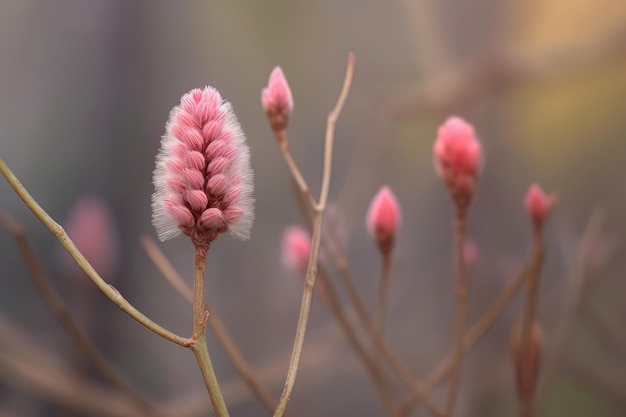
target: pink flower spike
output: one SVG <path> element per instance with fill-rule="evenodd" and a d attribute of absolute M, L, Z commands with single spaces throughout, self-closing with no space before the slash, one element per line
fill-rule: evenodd
<path fill-rule="evenodd" d="M 525 197 L 525 208 L 536 228 L 541 228 L 547 216 L 556 202 L 556 196 L 554 195 L 549 196 L 545 194 L 541 187 L 536 183 L 532 183 L 528 190 Z"/>
<path fill-rule="evenodd" d="M 288 83 L 280 67 L 278 66 L 273 69 L 270 75 L 268 86 L 262 90 L 261 101 L 273 130 L 276 132 L 286 130 L 289 117 L 293 110 L 294 105 L 291 91 Z"/>
<path fill-rule="evenodd" d="M 439 128 L 437 138 L 433 147 L 433 153 L 436 171 L 449 188 L 455 202 L 460 210 L 466 210 L 474 194 L 477 178 L 482 166 L 482 147 L 475 134 L 473 126 L 462 119 L 457 117 L 451 117 Z"/>
<path fill-rule="evenodd" d="M 282 241 L 282 259 L 283 263 L 286 267 L 299 273 L 305 273 L 307 269 L 308 265 L 311 247 L 311 238 L 308 232 L 301 228 L 294 226 L 290 226 L 284 231 Z"/>
<path fill-rule="evenodd" d="M 152 221 L 161 242 L 184 233 L 191 237 L 195 245 L 207 245 L 227 230 L 237 238 L 245 239 L 249 237 L 254 215 L 253 210 L 253 177 L 250 165 L 250 155 L 244 134 L 229 102 L 223 100 L 218 91 L 211 87 L 193 90 L 183 96 L 179 105 L 173 108 L 169 116 L 153 176 L 155 191 L 152 197 Z M 221 213 L 232 213 L 227 217 Z"/>
<path fill-rule="evenodd" d="M 381 251 L 384 255 L 388 255 L 393 247 L 394 239 L 396 231 L 401 222 L 401 211 L 400 206 L 394 194 L 390 188 L 386 185 L 381 187 L 377 194 L 373 198 L 370 204 L 366 220 L 366 224 L 368 231 L 376 241 Z"/>

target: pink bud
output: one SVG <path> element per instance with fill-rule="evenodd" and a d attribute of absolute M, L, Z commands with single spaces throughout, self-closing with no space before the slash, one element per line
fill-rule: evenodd
<path fill-rule="evenodd" d="M 311 248 L 311 238 L 308 232 L 301 228 L 294 226 L 290 226 L 283 232 L 282 247 L 282 256 L 283 264 L 290 269 L 302 273 L 306 272 L 308 265 Z"/>
<path fill-rule="evenodd" d="M 65 222 L 66 231 L 76 246 L 98 273 L 106 279 L 114 279 L 118 258 L 118 238 L 116 228 L 109 210 L 105 203 L 97 196 L 90 195 L 79 198 L 73 205 Z M 78 271 L 77 267 L 71 258 L 67 257 L 67 262 L 71 269 Z"/>
<path fill-rule="evenodd" d="M 547 196 L 537 183 L 532 183 L 526 194 L 525 201 L 525 208 L 537 228 L 541 227 L 555 202 L 555 196 Z"/>
<path fill-rule="evenodd" d="M 218 91 L 211 87 L 195 89 L 182 96 L 180 104 L 171 111 L 166 127 L 166 133 L 162 138 L 153 178 L 155 189 L 152 199 L 153 214 L 152 219 L 158 235 L 162 241 L 178 236 L 181 232 L 190 236 L 195 244 L 206 245 L 227 230 L 234 236 L 243 239 L 249 238 L 253 218 L 252 177 L 249 149 L 245 141 L 245 136 L 229 102 L 223 100 Z"/>
<path fill-rule="evenodd" d="M 476 185 L 477 177 L 482 166 L 482 147 L 475 135 L 473 126 L 462 119 L 457 117 L 451 117 L 438 129 L 438 135 L 433 148 L 433 152 L 436 171 L 442 178 L 450 190 L 459 209 L 465 210 L 472 199 Z"/>
<path fill-rule="evenodd" d="M 392 248 L 396 230 L 401 222 L 401 211 L 400 206 L 395 196 L 390 188 L 386 185 L 381 187 L 377 194 L 372 198 L 367 215 L 366 224 L 368 231 L 376 241 L 384 255 L 388 255 Z"/>
<path fill-rule="evenodd" d="M 266 112 L 267 116 L 274 131 L 280 131 L 286 129 L 289 117 L 293 110 L 293 100 L 291 91 L 287 81 L 280 67 L 276 66 L 272 72 L 269 79 L 268 86 L 262 90 L 262 104 Z"/>
<path fill-rule="evenodd" d="M 473 242 L 468 240 L 465 243 L 463 254 L 465 264 L 470 267 L 474 267 L 478 261 L 479 253 L 477 245 Z"/>

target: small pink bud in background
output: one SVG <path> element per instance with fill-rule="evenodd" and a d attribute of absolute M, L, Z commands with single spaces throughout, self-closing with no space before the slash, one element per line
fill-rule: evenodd
<path fill-rule="evenodd" d="M 282 257 L 283 263 L 286 267 L 299 273 L 305 273 L 307 269 L 308 265 L 311 248 L 311 237 L 307 231 L 300 227 L 294 226 L 290 226 L 284 231 L 282 241 Z"/>
<path fill-rule="evenodd" d="M 475 134 L 473 126 L 462 119 L 457 117 L 450 117 L 440 128 L 433 148 L 433 152 L 436 171 L 442 178 L 450 190 L 459 210 L 466 210 L 474 194 L 477 178 L 482 166 L 482 147 Z"/>
<path fill-rule="evenodd" d="M 370 204 L 366 220 L 366 226 L 370 234 L 376 241 L 383 255 L 388 256 L 392 249 L 397 228 L 400 225 L 402 216 L 400 206 L 394 194 L 390 188 L 386 185 L 381 187 L 377 194 L 373 198 Z"/>
<path fill-rule="evenodd" d="M 254 216 L 252 191 L 253 187 L 249 148 L 245 142 L 245 136 L 229 102 L 223 100 L 218 91 L 210 86 L 203 89 L 195 89 L 184 95 L 179 105 L 172 109 L 166 127 L 166 132 L 161 141 L 161 148 L 156 160 L 156 166 L 153 177 L 155 191 L 152 197 L 153 223 L 161 242 L 184 233 L 190 236 L 195 245 L 207 245 L 227 230 L 234 236 L 246 240 L 249 236 Z"/>
<path fill-rule="evenodd" d="M 525 209 L 530 216 L 536 228 L 541 228 L 547 216 L 556 202 L 556 195 L 547 196 L 537 183 L 532 183 L 526 194 L 525 201 Z"/>
<path fill-rule="evenodd" d="M 271 73 L 267 87 L 262 90 L 261 101 L 274 132 L 285 130 L 287 128 L 289 116 L 292 112 L 294 104 L 291 91 L 288 83 L 280 67 L 278 65 Z"/>
<path fill-rule="evenodd" d="M 110 211 L 102 199 L 96 196 L 90 195 L 78 198 L 71 208 L 64 224 L 67 233 L 77 247 L 98 273 L 105 279 L 109 280 L 114 279 L 118 260 L 118 235 Z M 70 269 L 78 274 L 82 274 L 75 262 L 63 251 L 64 262 Z"/>
<path fill-rule="evenodd" d="M 465 263 L 468 267 L 473 268 L 476 264 L 478 260 L 479 255 L 478 246 L 474 242 L 467 240 L 465 243 L 463 254 Z"/>

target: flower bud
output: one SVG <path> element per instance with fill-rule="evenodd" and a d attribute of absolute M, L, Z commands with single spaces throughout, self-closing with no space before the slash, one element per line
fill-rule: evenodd
<path fill-rule="evenodd" d="M 375 240 L 378 245 L 381 252 L 384 256 L 388 256 L 393 247 L 396 231 L 401 222 L 401 211 L 400 206 L 392 190 L 387 186 L 383 186 L 373 198 L 370 204 L 366 220 L 366 226 L 369 233 Z"/>
<path fill-rule="evenodd" d="M 532 183 L 528 190 L 525 197 L 525 208 L 536 228 L 541 228 L 547 216 L 556 202 L 556 195 L 547 196 L 537 183 Z"/>
<path fill-rule="evenodd" d="M 64 223 L 67 233 L 79 250 L 98 273 L 107 280 L 115 279 L 115 272 L 119 258 L 118 248 L 119 242 L 118 232 L 114 223 L 110 210 L 103 200 L 94 195 L 88 195 L 77 199 L 71 208 L 67 218 Z M 68 265 L 68 269 L 82 275 L 74 260 L 69 257 L 64 250 L 63 255 L 63 262 Z"/>
<path fill-rule="evenodd" d="M 304 274 L 307 270 L 311 248 L 311 237 L 308 232 L 301 228 L 294 226 L 290 226 L 284 231 L 282 241 L 282 258 L 283 264 L 289 269 Z"/>
<path fill-rule="evenodd" d="M 276 66 L 271 73 L 267 87 L 263 89 L 261 98 L 264 109 L 274 132 L 285 130 L 287 127 L 289 117 L 293 110 L 293 100 L 291 91 L 288 83 L 280 67 Z"/>
<path fill-rule="evenodd" d="M 439 128 L 437 138 L 434 144 L 433 151 L 436 172 L 444 180 L 452 195 L 458 209 L 466 210 L 474 194 L 477 178 L 482 166 L 482 147 L 475 135 L 473 126 L 462 119 L 457 117 L 451 117 Z"/>

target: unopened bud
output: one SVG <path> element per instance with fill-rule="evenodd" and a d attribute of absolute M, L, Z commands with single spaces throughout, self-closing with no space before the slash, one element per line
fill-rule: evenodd
<path fill-rule="evenodd" d="M 293 100 L 291 91 L 288 83 L 280 67 L 276 66 L 272 72 L 269 79 L 268 86 L 262 90 L 262 103 L 274 132 L 285 130 L 287 127 L 289 117 L 293 110 Z"/>
<path fill-rule="evenodd" d="M 463 211 L 468 207 L 474 194 L 477 178 L 482 166 L 482 147 L 475 134 L 473 126 L 462 119 L 457 117 L 450 117 L 439 129 L 433 149 L 433 153 L 436 171 L 447 185 L 458 208 Z"/>
<path fill-rule="evenodd" d="M 283 232 L 282 247 L 282 257 L 283 263 L 287 268 L 303 274 L 307 271 L 311 248 L 311 238 L 308 232 L 301 228 L 296 226 L 290 226 Z"/>
<path fill-rule="evenodd" d="M 525 208 L 534 224 L 536 228 L 541 228 L 548 214 L 556 203 L 556 197 L 554 194 L 549 196 L 545 194 L 541 187 L 536 183 L 532 183 L 526 194 L 525 201 Z"/>
<path fill-rule="evenodd" d="M 401 222 L 401 211 L 400 206 L 392 190 L 387 186 L 383 186 L 373 198 L 370 204 L 367 216 L 366 223 L 367 228 L 370 234 L 376 241 L 383 255 L 388 256 L 393 247 L 396 231 Z"/>

